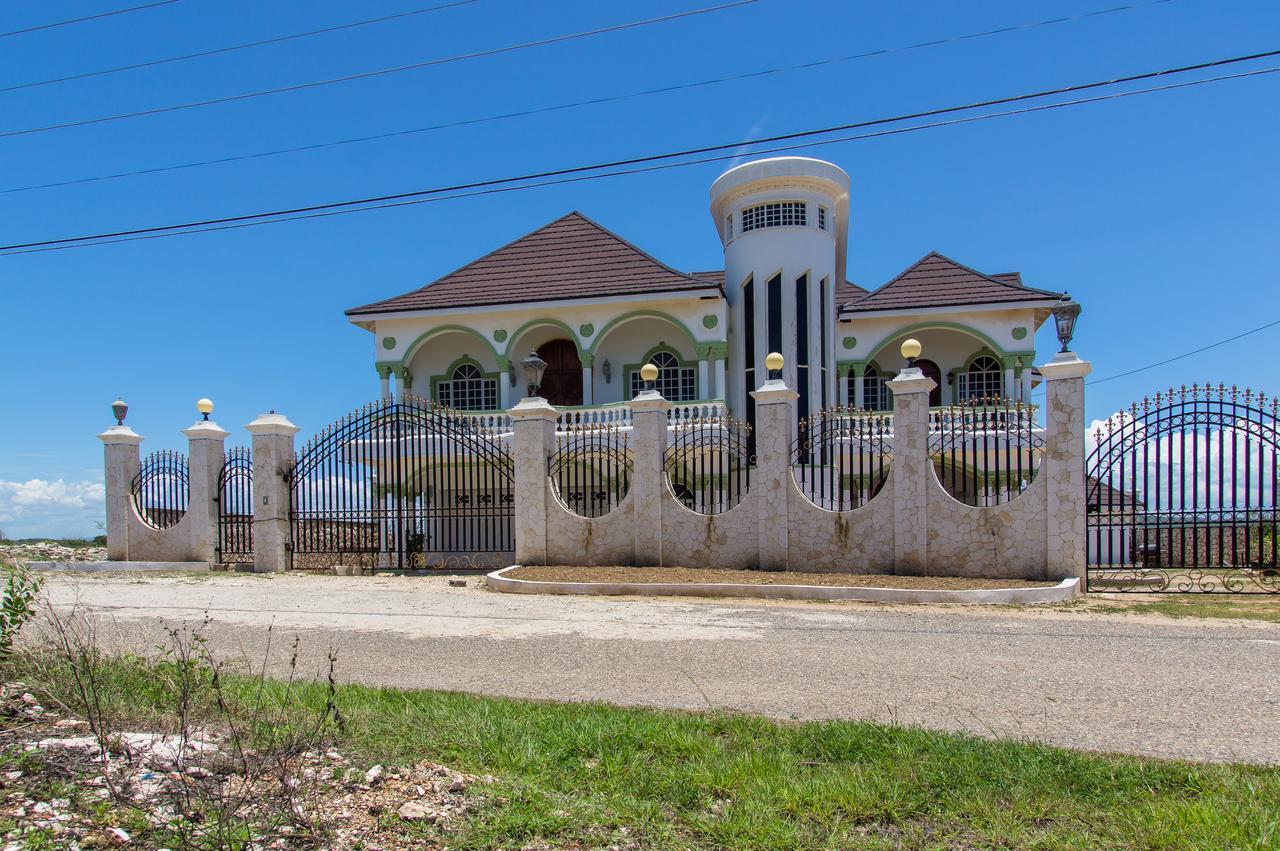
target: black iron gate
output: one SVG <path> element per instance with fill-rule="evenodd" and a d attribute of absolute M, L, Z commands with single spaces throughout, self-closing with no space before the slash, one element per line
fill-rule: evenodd
<path fill-rule="evenodd" d="M 1096 445 L 1086 464 L 1088 587 L 1093 591 L 1280 593 L 1276 543 L 1280 520 L 1277 508 L 1278 459 L 1277 400 L 1231 387 L 1195 386 L 1162 392 L 1111 417 L 1093 436 Z"/>
<path fill-rule="evenodd" d="M 253 515 L 252 462 L 250 449 L 238 446 L 226 452 L 222 469 L 219 475 L 216 500 L 218 511 L 216 560 L 223 564 L 253 563 Z"/>
<path fill-rule="evenodd" d="M 369 404 L 329 426 L 300 449 L 289 477 L 291 488 L 291 558 L 294 569 L 326 569 L 337 564 L 373 570 L 401 570 L 434 567 L 500 567 L 514 549 L 513 466 L 508 446 L 511 437 L 477 419 L 420 398 L 404 396 Z"/>

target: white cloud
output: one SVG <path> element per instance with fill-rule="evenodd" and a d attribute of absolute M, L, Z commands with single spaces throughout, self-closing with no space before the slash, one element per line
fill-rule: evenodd
<path fill-rule="evenodd" d="M 61 479 L 53 480 L 32 479 L 24 482 L 0 480 L 0 526 L 9 537 L 55 537 L 88 536 L 101 534 L 96 524 L 103 522 L 105 500 L 103 483 L 90 481 L 68 482 Z"/>

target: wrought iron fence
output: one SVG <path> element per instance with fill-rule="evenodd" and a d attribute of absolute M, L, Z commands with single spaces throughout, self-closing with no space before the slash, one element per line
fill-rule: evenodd
<path fill-rule="evenodd" d="M 791 460 L 797 484 L 806 497 L 820 507 L 837 511 L 851 510 L 865 504 L 879 492 L 888 478 L 892 454 L 887 441 L 892 431 L 892 419 L 884 415 L 848 407 L 826 408 L 798 422 L 798 437 L 793 444 Z"/>
<path fill-rule="evenodd" d="M 568 431 L 557 435 L 557 450 L 548 461 L 548 473 L 562 502 L 578 516 L 593 518 L 607 514 L 623 501 L 629 489 L 632 471 L 632 460 L 628 448 L 628 434 L 617 427 L 574 426 Z"/>
<path fill-rule="evenodd" d="M 174 450 L 158 450 L 145 457 L 131 484 L 132 497 L 139 516 L 150 526 L 157 529 L 166 529 L 175 526 L 186 513 L 190 498 L 189 479 L 189 463 L 186 455 Z"/>
<path fill-rule="evenodd" d="M 1095 445 L 1086 466 L 1088 585 L 1094 591 L 1280 593 L 1280 567 L 1277 550 L 1280 515 L 1277 499 L 1280 481 L 1280 400 L 1232 387 L 1195 384 L 1157 393 L 1112 416 L 1091 436 Z"/>
<path fill-rule="evenodd" d="M 253 516 L 252 461 L 250 448 L 238 447 L 226 451 L 218 480 L 216 502 L 218 511 L 217 538 L 217 562 L 228 564 L 253 562 Z"/>
<path fill-rule="evenodd" d="M 754 437 L 750 425 L 727 416 L 708 416 L 686 421 L 673 426 L 670 442 L 664 454 L 664 469 L 673 493 L 690 510 L 709 515 L 723 513 L 737 506 L 749 491 L 752 471 L 756 463 Z"/>
<path fill-rule="evenodd" d="M 982 398 L 948 408 L 938 430 L 929 435 L 929 451 L 939 482 L 954 497 L 965 504 L 983 507 L 998 505 L 1014 499 L 1028 487 L 1037 474 L 1044 449 L 1044 431 L 1036 422 L 1034 407 L 1002 398 Z"/>
<path fill-rule="evenodd" d="M 467 559 L 476 564 L 502 561 L 498 555 L 514 550 L 513 465 L 504 441 L 475 427 L 471 419 L 431 401 L 408 395 L 371 403 L 332 424 L 302 447 L 288 476 L 291 484 L 291 554 L 294 568 L 313 569 L 339 564 L 372 569 L 415 569 Z"/>

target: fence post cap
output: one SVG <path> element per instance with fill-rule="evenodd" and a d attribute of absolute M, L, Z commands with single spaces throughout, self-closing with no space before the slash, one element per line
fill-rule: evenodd
<path fill-rule="evenodd" d="M 919 367 L 908 367 L 899 372 L 897 376 L 885 382 L 895 396 L 914 393 L 926 394 L 931 392 L 938 385 L 935 381 L 924 374 Z"/>
<path fill-rule="evenodd" d="M 1039 371 L 1046 380 L 1057 380 L 1071 378 L 1082 378 L 1092 372 L 1092 364 L 1079 358 L 1075 352 L 1059 352 L 1049 362 L 1038 367 Z"/>
<path fill-rule="evenodd" d="M 184 430 L 183 434 L 190 440 L 223 440 L 231 433 L 219 427 L 215 421 L 201 420 Z"/>
<path fill-rule="evenodd" d="M 253 435 L 280 435 L 291 436 L 298 432 L 299 428 L 289 421 L 287 417 L 273 411 L 259 415 L 254 421 L 246 425 L 246 429 Z"/>
<path fill-rule="evenodd" d="M 758 404 L 767 404 L 788 402 L 798 399 L 799 394 L 794 390 L 788 387 L 782 378 L 768 379 L 757 389 L 750 392 L 750 396 L 755 399 Z"/>
<path fill-rule="evenodd" d="M 546 419 L 553 420 L 558 419 L 559 411 L 543 397 L 524 397 L 506 413 L 514 420 L 523 419 Z"/>
<path fill-rule="evenodd" d="M 139 435 L 126 425 L 113 425 L 97 436 L 104 444 L 111 445 L 121 444 L 138 445 L 143 441 L 143 437 Z"/>
<path fill-rule="evenodd" d="M 666 412 L 675 406 L 656 390 L 641 390 L 628 404 L 633 414 L 639 412 L 659 411 Z"/>

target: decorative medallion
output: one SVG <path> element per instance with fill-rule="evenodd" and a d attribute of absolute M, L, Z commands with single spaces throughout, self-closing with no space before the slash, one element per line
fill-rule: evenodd
<path fill-rule="evenodd" d="M 851 336 L 845 336 L 842 341 L 842 345 L 847 350 L 853 350 L 857 345 L 857 341 L 855 337 Z"/>
<path fill-rule="evenodd" d="M 1012 328 L 1012 337 L 1016 340 L 1022 340 L 1027 337 L 1028 332 L 1027 328 L 1022 326 Z"/>
<path fill-rule="evenodd" d="M 395 337 L 391 336 L 387 336 L 382 339 L 382 345 L 384 349 L 391 350 L 395 348 L 397 341 Z"/>
<path fill-rule="evenodd" d="M 579 326 L 579 332 L 584 337 L 589 337 L 593 335 L 595 330 L 593 324 L 589 323 L 585 323 Z"/>
<path fill-rule="evenodd" d="M 505 329 L 498 329 L 493 332 L 493 339 L 500 343 L 505 341 L 507 339 L 508 333 Z"/>
<path fill-rule="evenodd" d="M 705 329 L 712 329 L 716 327 L 718 323 L 718 317 L 714 314 L 707 314 L 702 317 L 702 323 Z"/>

